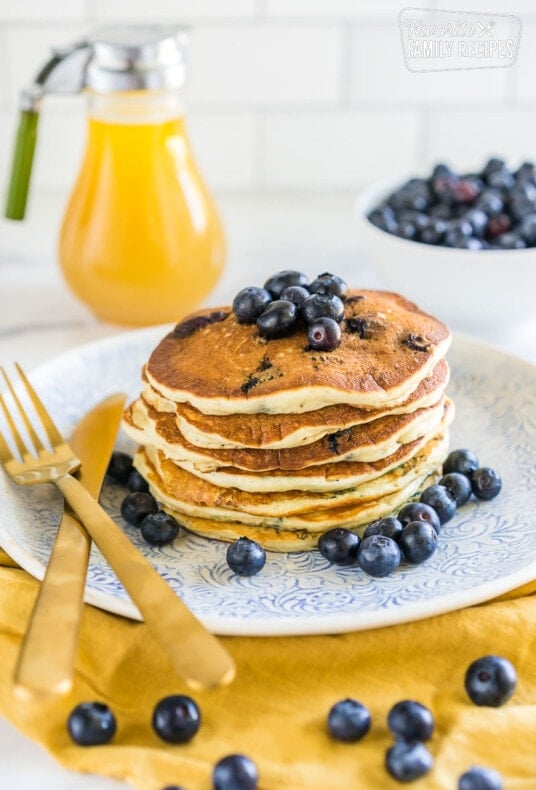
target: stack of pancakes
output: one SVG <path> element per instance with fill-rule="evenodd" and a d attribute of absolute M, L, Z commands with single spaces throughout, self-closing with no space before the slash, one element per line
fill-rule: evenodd
<path fill-rule="evenodd" d="M 444 395 L 450 371 L 444 357 L 452 338 L 447 327 L 400 296 L 383 291 L 350 291 L 346 301 L 341 345 L 331 352 L 310 350 L 303 326 L 282 339 L 266 340 L 260 336 L 255 325 L 240 324 L 230 309 L 201 311 L 182 322 L 159 343 L 144 368 L 141 396 L 129 406 L 124 419 L 124 430 L 139 446 L 133 461 L 162 507 L 190 531 L 225 541 L 247 536 L 270 550 L 295 551 L 314 548 L 321 534 L 336 526 L 358 531 L 371 521 L 392 514 L 434 480 L 448 452 L 448 426 L 454 415 L 453 403 Z"/>

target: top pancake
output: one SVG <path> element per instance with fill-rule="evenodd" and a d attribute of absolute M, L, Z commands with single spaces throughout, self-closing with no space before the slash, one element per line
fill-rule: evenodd
<path fill-rule="evenodd" d="M 334 404 L 347 404 L 358 407 L 375 409 L 397 405 L 407 399 L 447 351 L 451 338 L 448 328 L 399 295 L 381 291 L 362 290 L 350 292 L 345 304 L 345 319 L 341 344 L 332 352 L 320 352 L 308 349 L 305 328 L 301 325 L 289 336 L 274 340 L 261 338 L 255 325 L 239 324 L 229 308 L 204 310 L 185 320 L 164 338 L 150 356 L 144 372 L 150 385 L 168 399 L 180 403 L 187 402 L 205 414 L 265 413 L 274 414 L 302 413 Z"/>

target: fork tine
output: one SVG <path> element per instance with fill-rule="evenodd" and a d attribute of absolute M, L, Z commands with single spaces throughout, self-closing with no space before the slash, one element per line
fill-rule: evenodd
<path fill-rule="evenodd" d="M 41 421 L 50 442 L 53 446 L 64 443 L 64 440 L 42 402 L 33 388 L 19 364 L 15 362 L 15 367 L 19 374 L 33 405 Z"/>
<path fill-rule="evenodd" d="M 17 408 L 36 451 L 39 452 L 44 449 L 43 445 L 27 416 L 23 406 L 14 389 L 11 382 L 3 367 L 1 371 Z"/>
<path fill-rule="evenodd" d="M 12 436 L 15 441 L 18 451 L 21 457 L 24 457 L 28 452 L 27 448 L 21 436 L 5 403 L 3 396 L 0 393 L 0 405 L 2 408 Z M 9 381 L 3 369 L 1 369 L 2 373 L 8 382 L 8 386 L 10 386 Z"/>
<path fill-rule="evenodd" d="M 5 464 L 13 459 L 13 455 L 8 446 L 1 432 L 0 433 L 0 463 Z"/>

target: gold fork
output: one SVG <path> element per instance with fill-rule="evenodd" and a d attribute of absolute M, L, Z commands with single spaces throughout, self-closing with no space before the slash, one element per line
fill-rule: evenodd
<path fill-rule="evenodd" d="M 0 401 L 17 455 L 11 451 L 5 438 L 0 431 L 0 460 L 10 477 L 19 485 L 29 485 L 50 482 L 58 487 L 120 580 L 155 637 L 169 656 L 176 672 L 193 688 L 207 688 L 227 684 L 234 678 L 235 670 L 234 662 L 218 640 L 205 628 L 92 496 L 72 474 L 80 466 L 80 462 L 60 433 L 19 365 L 15 366 L 51 447 L 44 447 L 7 374 L 1 369 L 12 398 L 33 447 L 26 444 L 1 394 Z"/>

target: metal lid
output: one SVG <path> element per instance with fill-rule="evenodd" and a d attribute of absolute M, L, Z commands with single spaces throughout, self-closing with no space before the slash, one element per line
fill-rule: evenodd
<path fill-rule="evenodd" d="M 122 27 L 99 29 L 90 38 L 92 53 L 87 66 L 85 83 L 87 87 L 99 92 L 140 90 L 145 89 L 153 90 L 179 88 L 185 84 L 186 74 L 186 50 L 188 42 L 187 29 L 164 26 L 122 26 Z"/>

